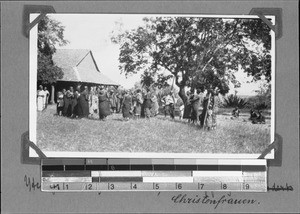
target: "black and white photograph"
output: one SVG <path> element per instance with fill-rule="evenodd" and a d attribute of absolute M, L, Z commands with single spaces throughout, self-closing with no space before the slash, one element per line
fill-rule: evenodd
<path fill-rule="evenodd" d="M 275 35 L 268 25 L 256 16 L 247 15 L 239 16 L 152 14 L 58 14 L 46 15 L 30 32 L 30 120 L 30 139 L 49 157 L 150 157 L 216 158 L 225 157 L 256 158 L 274 141 L 275 57 Z M 274 23 L 275 18 L 269 15 L 268 20 Z M 32 19 L 37 15 L 31 14 Z"/>

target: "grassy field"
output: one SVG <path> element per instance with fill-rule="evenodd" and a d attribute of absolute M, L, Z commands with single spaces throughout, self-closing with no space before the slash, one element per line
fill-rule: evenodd
<path fill-rule="evenodd" d="M 235 120 L 230 119 L 230 110 L 222 110 L 218 117 L 218 125 L 217 130 L 205 131 L 196 126 L 180 120 L 177 118 L 173 122 L 169 117 L 165 118 L 159 114 L 156 118 L 123 121 L 121 114 L 110 115 L 105 122 L 95 119 L 73 119 L 62 117 L 55 115 L 55 106 L 50 104 L 44 112 L 38 112 L 37 119 L 37 145 L 44 151 L 69 151 L 92 152 L 152 152 L 163 153 L 163 152 L 176 153 L 261 153 L 267 146 L 270 142 L 270 118 L 267 116 L 266 124 L 253 124 L 247 120 L 249 113 L 242 113 L 239 119 Z"/>

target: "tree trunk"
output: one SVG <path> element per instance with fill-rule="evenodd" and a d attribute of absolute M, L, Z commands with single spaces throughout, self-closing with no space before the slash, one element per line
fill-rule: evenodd
<path fill-rule="evenodd" d="M 184 86 L 180 86 L 179 93 L 178 93 L 184 104 L 185 106 L 188 99 L 188 97 L 186 95 L 184 87 L 185 88 Z"/>
<path fill-rule="evenodd" d="M 55 95 L 55 89 L 54 85 L 51 85 L 51 98 L 50 103 L 53 104 L 55 103 L 54 99 Z"/>

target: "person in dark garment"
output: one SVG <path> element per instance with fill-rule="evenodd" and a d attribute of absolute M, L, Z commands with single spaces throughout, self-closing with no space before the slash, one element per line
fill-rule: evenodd
<path fill-rule="evenodd" d="M 123 95 L 122 106 L 122 110 L 123 118 L 126 120 L 124 121 L 128 121 L 131 116 L 132 99 L 132 96 L 130 95 L 128 90 L 126 90 L 124 96 Z"/>
<path fill-rule="evenodd" d="M 117 100 L 116 105 L 116 113 L 120 113 L 121 111 L 122 106 L 122 102 L 123 98 L 121 93 L 119 92 L 117 92 L 116 95 L 116 102 Z"/>
<path fill-rule="evenodd" d="M 116 113 L 117 105 L 117 100 L 116 93 L 112 90 L 111 90 L 109 95 L 110 105 L 111 111 L 112 113 Z"/>
<path fill-rule="evenodd" d="M 151 106 L 152 108 L 151 94 L 150 90 L 147 90 L 147 92 L 144 97 L 144 103 L 143 101 L 144 109 L 144 114 L 147 119 L 149 119 L 151 115 Z"/>
<path fill-rule="evenodd" d="M 202 97 L 200 96 L 201 90 L 199 89 L 196 90 L 196 96 L 195 94 L 191 100 L 190 99 L 191 105 L 191 120 L 195 125 L 195 123 L 198 124 L 199 122 L 199 109 L 200 105 L 202 102 Z"/>
<path fill-rule="evenodd" d="M 106 120 L 106 117 L 111 114 L 110 109 L 109 98 L 106 91 L 105 90 L 103 86 L 102 85 L 99 89 L 98 99 L 99 107 L 99 119 L 102 120 Z"/>
<path fill-rule="evenodd" d="M 252 109 L 250 111 L 250 116 L 249 120 L 254 121 L 252 120 L 256 120 L 258 116 L 256 112 Z"/>
<path fill-rule="evenodd" d="M 73 115 L 74 107 L 75 106 L 73 102 L 73 101 L 75 98 L 73 87 L 71 86 L 67 91 L 64 97 L 64 102 L 63 115 L 68 117 Z"/>
<path fill-rule="evenodd" d="M 79 100 L 81 89 L 80 91 L 80 86 L 78 86 L 75 91 L 74 94 L 74 98 L 76 99 L 72 99 L 73 110 L 73 114 L 71 116 L 72 118 L 76 118 L 79 117 L 79 112 L 80 112 L 82 108 L 81 107 L 81 103 L 80 105 Z"/>
<path fill-rule="evenodd" d="M 88 88 L 86 85 L 80 94 L 78 100 L 78 117 L 80 118 L 84 117 L 88 117 L 89 113 L 89 99 Z"/>
<path fill-rule="evenodd" d="M 265 118 L 262 114 L 262 111 L 260 110 L 258 110 L 257 117 L 254 119 L 252 121 L 253 124 L 259 124 L 257 123 L 261 124 L 265 124 Z"/>
<path fill-rule="evenodd" d="M 139 119 L 141 115 L 141 111 L 143 102 L 143 99 L 142 94 L 140 89 L 137 89 L 136 91 L 135 102 L 134 113 L 136 118 Z"/>
<path fill-rule="evenodd" d="M 192 108 L 191 104 L 191 100 L 193 96 L 192 97 L 191 91 L 187 91 L 186 96 L 187 94 L 187 98 L 184 104 L 184 107 L 183 118 L 188 120 L 188 122 L 190 122 L 191 116 L 191 108 Z"/>

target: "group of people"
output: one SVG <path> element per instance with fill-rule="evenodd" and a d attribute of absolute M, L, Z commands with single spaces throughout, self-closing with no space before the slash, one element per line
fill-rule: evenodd
<path fill-rule="evenodd" d="M 86 117 L 89 115 L 89 95 L 88 88 L 89 87 L 85 86 L 82 88 L 78 87 L 75 91 L 72 85 L 68 90 L 64 89 L 63 90 L 58 92 L 57 95 L 57 114 L 61 116 L 72 117 L 72 118 L 79 117 L 79 118 Z"/>
<path fill-rule="evenodd" d="M 114 113 L 122 113 L 123 118 L 127 121 L 131 118 L 139 119 L 142 116 L 148 119 L 159 114 L 159 101 L 161 102 L 165 117 L 169 114 L 171 119 L 175 119 L 175 105 L 177 101 L 173 91 L 169 92 L 159 100 L 157 95 L 154 90 L 149 89 L 142 91 L 141 89 L 120 91 L 116 90 L 110 90 L 103 86 L 89 88 L 86 86 L 76 88 L 76 90 L 71 86 L 68 90 L 64 89 L 57 94 L 57 115 L 75 118 L 94 117 L 94 115 L 98 115 L 100 120 L 106 120 L 107 116 Z M 197 124 L 208 129 L 215 129 L 217 124 L 216 115 L 218 107 L 218 88 L 207 90 L 206 96 L 203 95 L 203 91 L 199 89 L 190 91 L 187 92 L 187 101 L 179 106 L 179 119 L 187 119 L 189 123 Z"/>
<path fill-rule="evenodd" d="M 264 117 L 261 110 L 256 110 L 256 111 L 252 109 L 250 111 L 250 115 L 249 120 L 254 124 L 264 124 L 266 123 L 265 119 L 265 115 Z M 240 115 L 240 111 L 238 107 L 235 107 L 232 112 L 232 119 L 237 118 L 239 118 Z"/>
<path fill-rule="evenodd" d="M 136 91 L 127 90 L 120 92 L 116 90 L 110 90 L 103 86 L 93 87 L 89 90 L 87 86 L 77 88 L 76 90 L 71 86 L 68 90 L 64 89 L 58 92 L 57 99 L 57 115 L 75 118 L 93 117 L 94 115 L 98 115 L 100 120 L 106 120 L 107 116 L 114 113 L 122 113 L 124 120 L 128 120 L 133 117 L 136 118 L 140 118 L 142 114 L 147 118 L 158 115 L 159 110 L 159 106 L 157 97 L 154 91 L 149 91 L 143 92 L 139 89 L 135 90 Z"/>
<path fill-rule="evenodd" d="M 121 103 L 121 108 L 122 114 L 124 119 L 128 121 L 131 118 L 139 119 L 142 115 L 143 116 L 148 119 L 150 119 L 150 117 L 154 117 L 158 115 L 159 111 L 159 105 L 157 96 L 155 92 L 155 91 L 148 89 L 145 91 L 140 90 L 142 89 L 136 89 L 135 91 L 129 90 L 125 90 L 122 96 Z"/>
<path fill-rule="evenodd" d="M 43 88 L 42 84 L 41 86 L 40 84 L 37 92 L 37 109 L 38 111 L 42 111 L 47 108 L 48 102 L 49 102 L 49 98 L 50 94 L 46 87 Z"/>
<path fill-rule="evenodd" d="M 60 116 L 64 116 L 74 118 L 92 117 L 96 116 L 101 120 L 106 120 L 107 116 L 114 113 L 122 113 L 123 118 L 127 121 L 131 118 L 139 119 L 142 115 L 146 118 L 154 117 L 159 114 L 160 102 L 165 116 L 170 115 L 170 118 L 175 119 L 175 105 L 177 101 L 173 91 L 169 92 L 159 100 L 155 91 L 149 89 L 142 91 L 141 89 L 120 91 L 116 90 L 110 90 L 103 86 L 87 88 L 87 86 L 79 87 L 75 89 L 71 86 L 68 90 L 63 89 L 57 93 L 57 114 Z M 217 123 L 217 114 L 220 101 L 218 94 L 219 94 L 219 90 L 217 87 L 208 89 L 205 96 L 202 90 L 199 89 L 188 91 L 186 99 L 179 107 L 179 119 L 187 119 L 188 123 L 199 125 L 201 128 L 212 129 L 216 129 Z M 50 94 L 46 87 L 40 85 L 37 94 L 37 107 L 39 111 L 41 111 L 46 108 Z M 260 111 L 251 110 L 249 120 L 253 123 L 265 123 L 265 118 Z M 232 118 L 238 118 L 240 114 L 240 110 L 237 107 L 232 110 Z"/>
<path fill-rule="evenodd" d="M 196 93 L 195 94 L 195 90 L 188 91 L 187 93 L 187 97 L 185 107 L 183 110 L 183 118 L 188 119 L 188 122 L 199 125 L 202 128 L 204 128 L 208 130 L 215 129 L 216 129 L 217 123 L 217 115 L 219 103 L 220 101 L 218 96 L 219 92 L 219 90 L 216 86 L 216 88 L 212 88 L 208 89 L 205 96 L 204 95 L 202 90 L 200 89 L 196 89 Z"/>

